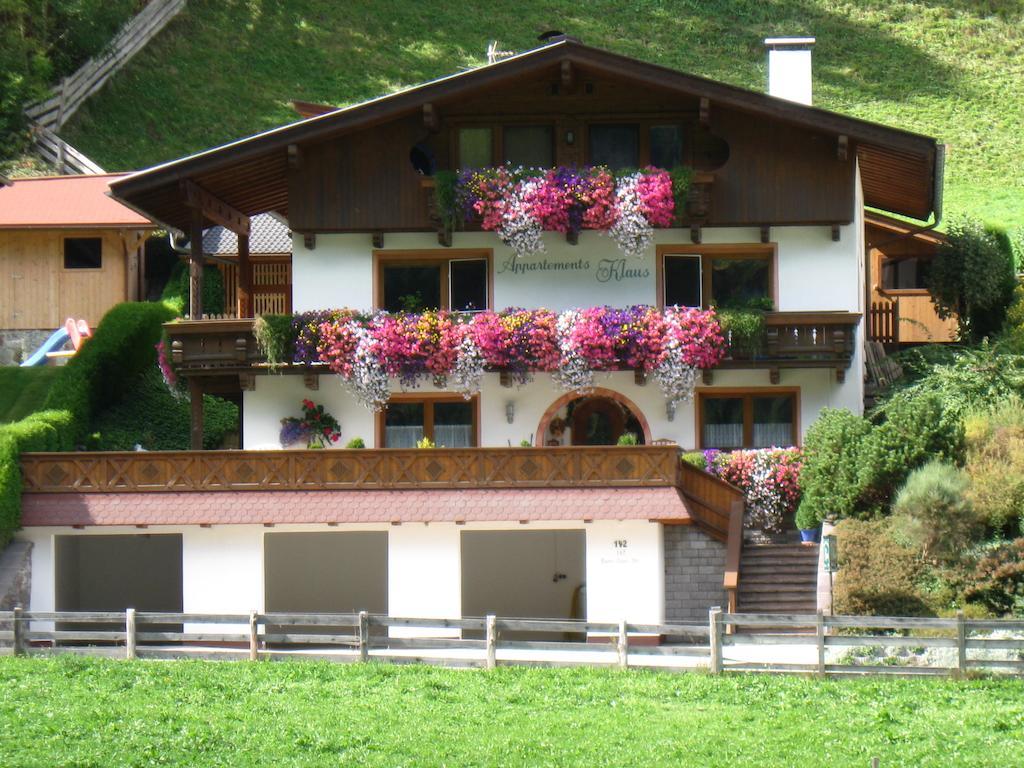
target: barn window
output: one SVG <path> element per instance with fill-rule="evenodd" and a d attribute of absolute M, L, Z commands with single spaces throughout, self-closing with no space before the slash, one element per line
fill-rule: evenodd
<path fill-rule="evenodd" d="M 102 269 L 102 239 L 98 237 L 76 238 L 64 238 L 64 269 Z"/>

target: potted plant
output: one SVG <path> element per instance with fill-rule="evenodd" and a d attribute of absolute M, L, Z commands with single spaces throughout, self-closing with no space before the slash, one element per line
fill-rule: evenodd
<path fill-rule="evenodd" d="M 820 542 L 820 524 L 810 509 L 802 504 L 798 509 L 795 518 L 796 525 L 800 531 L 801 538 L 801 542 L 808 545 Z"/>
<path fill-rule="evenodd" d="M 337 442 L 341 436 L 341 429 L 337 420 L 321 406 L 305 398 L 302 402 L 302 409 L 303 415 L 299 417 L 287 417 L 281 420 L 281 429 L 279 437 L 282 447 L 284 447 L 305 441 L 307 449 L 323 449 L 330 443 Z"/>

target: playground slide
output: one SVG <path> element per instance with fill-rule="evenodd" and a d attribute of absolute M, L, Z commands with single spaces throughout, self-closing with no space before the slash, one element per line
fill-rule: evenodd
<path fill-rule="evenodd" d="M 41 365 L 46 363 L 50 354 L 62 349 L 66 343 L 70 340 L 76 353 L 80 349 L 84 340 L 91 336 L 91 330 L 85 320 L 81 319 L 76 321 L 72 318 L 68 318 L 62 328 L 56 330 L 33 355 L 21 363 L 21 367 L 27 367 Z"/>

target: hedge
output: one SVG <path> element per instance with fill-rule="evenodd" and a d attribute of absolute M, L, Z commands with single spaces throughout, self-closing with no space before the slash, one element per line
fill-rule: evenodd
<path fill-rule="evenodd" d="M 163 303 L 126 303 L 115 306 L 104 316 L 92 337 L 62 371 L 50 390 L 42 410 L 14 423 L 0 426 L 0 547 L 6 544 L 20 524 L 21 479 L 19 457 L 23 451 L 68 451 L 85 442 L 92 417 L 119 400 L 133 387 L 140 373 L 154 365 L 156 344 L 161 336 L 163 323 L 175 318 L 174 310 Z"/>
<path fill-rule="evenodd" d="M 187 313 L 189 307 L 190 279 L 188 265 L 185 261 L 178 260 L 172 269 L 161 297 L 164 302 L 174 308 L 177 315 L 182 316 Z M 208 315 L 223 314 L 225 310 L 223 275 L 215 265 L 205 264 L 203 274 L 203 313 Z"/>

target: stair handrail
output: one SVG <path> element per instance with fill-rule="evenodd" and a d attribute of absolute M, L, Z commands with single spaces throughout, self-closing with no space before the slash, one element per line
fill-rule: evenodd
<path fill-rule="evenodd" d="M 743 539 L 743 526 L 745 511 L 745 505 L 743 499 L 737 499 L 732 502 L 730 513 L 728 534 L 726 541 L 726 553 L 723 586 L 726 592 L 728 609 L 728 613 L 735 613 L 737 609 L 737 596 L 739 584 L 739 576 Z"/>

